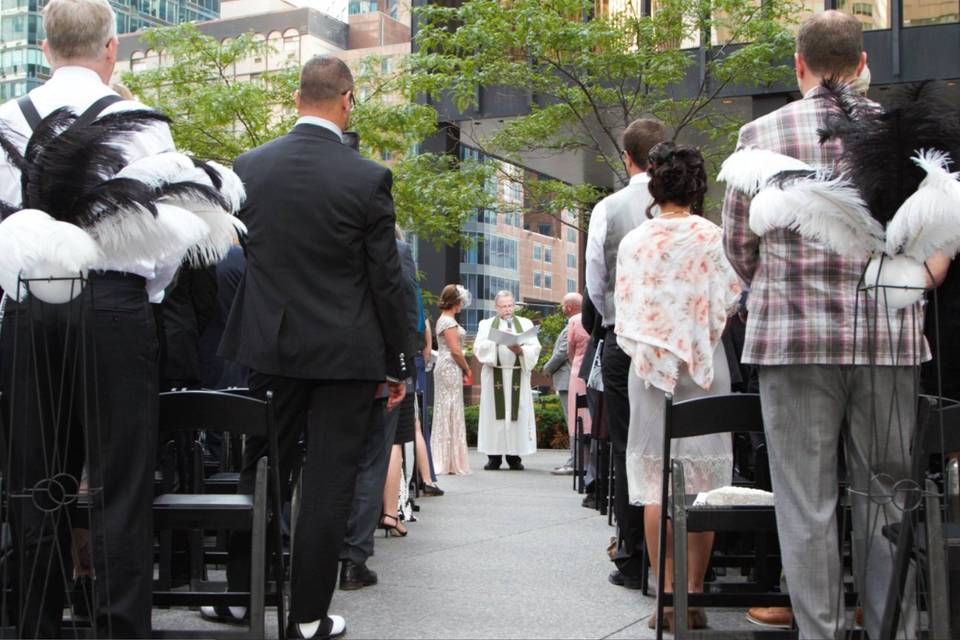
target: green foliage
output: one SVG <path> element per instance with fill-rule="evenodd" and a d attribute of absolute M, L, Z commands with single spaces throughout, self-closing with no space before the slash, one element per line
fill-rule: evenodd
<path fill-rule="evenodd" d="M 178 148 L 199 157 L 230 164 L 240 153 L 287 133 L 297 118 L 293 97 L 299 81 L 299 68 L 294 66 L 278 71 L 261 73 L 252 81 L 234 79 L 232 70 L 248 61 L 277 54 L 271 45 L 247 33 L 225 43 L 200 32 L 192 23 L 149 30 L 141 35 L 145 47 L 160 53 L 163 63 L 157 68 L 123 74 L 123 82 L 140 98 L 173 118 L 172 130 Z M 478 208 L 491 205 L 494 197 L 483 189 L 494 168 L 475 162 L 458 162 L 450 157 L 418 153 L 418 145 L 438 131 L 436 109 L 412 99 L 405 69 L 386 74 L 380 57 L 371 57 L 361 62 L 355 76 L 355 94 L 359 99 L 351 118 L 351 127 L 360 134 L 362 154 L 390 165 L 394 175 L 393 192 L 399 225 L 436 245 L 457 243 L 461 238 L 462 222 Z"/>
<path fill-rule="evenodd" d="M 290 68 L 261 74 L 254 82 L 234 80 L 232 70 L 237 63 L 274 53 L 266 42 L 256 40 L 251 32 L 224 43 L 201 33 L 191 22 L 182 25 L 147 30 L 140 36 L 144 46 L 162 55 L 162 65 L 157 68 L 123 74 L 122 80 L 140 99 L 165 113 L 173 119 L 172 132 L 178 148 L 204 159 L 212 159 L 229 164 L 241 153 L 287 132 L 295 120 L 293 95 L 298 83 L 298 69 Z"/>
<path fill-rule="evenodd" d="M 539 338 L 542 346 L 540 357 L 535 368 L 541 370 L 546 363 L 551 358 L 553 348 L 557 338 L 567 323 L 567 318 L 558 308 L 555 312 L 547 316 L 541 321 L 540 326 Z"/>
<path fill-rule="evenodd" d="M 530 95 L 530 114 L 511 119 L 488 139 L 479 141 L 488 153 L 519 163 L 521 153 L 533 151 L 559 154 L 578 151 L 606 166 L 623 185 L 628 178 L 621 156 L 620 132 L 635 118 L 653 114 L 667 123 L 676 138 L 710 140 L 709 154 L 715 159 L 727 155 L 741 122 L 715 106 L 715 101 L 729 86 L 763 85 L 789 78 L 792 69 L 786 64 L 794 47 L 789 23 L 801 7 L 793 0 L 658 0 L 654 15 L 587 16 L 583 0 L 469 0 L 454 8 L 438 3 L 419 8 L 418 52 L 411 57 L 411 88 L 435 99 L 448 98 L 462 111 L 477 107 L 480 86 Z M 528 207 L 557 215 L 563 207 L 584 214 L 600 194 L 595 189 L 569 185 L 553 180 L 527 181 L 525 192 Z M 705 73 L 693 92 L 678 91 L 677 84 L 690 77 L 698 52 L 681 49 L 711 38 L 716 33 L 715 46 L 705 49 Z"/>
<path fill-rule="evenodd" d="M 556 395 L 542 396 L 534 402 L 534 408 L 537 436 L 537 447 L 541 449 L 569 449 L 569 438 L 566 421 L 557 394 Z M 465 406 L 465 414 L 467 441 L 469 446 L 476 446 L 477 440 L 479 417 L 479 405 Z"/>

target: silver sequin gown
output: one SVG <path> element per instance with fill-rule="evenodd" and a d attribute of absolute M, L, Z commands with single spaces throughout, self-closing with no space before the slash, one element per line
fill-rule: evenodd
<path fill-rule="evenodd" d="M 453 358 L 445 340 L 444 331 L 456 326 L 461 349 L 466 331 L 450 317 L 441 315 L 436 324 L 436 332 L 438 347 L 438 358 L 433 372 L 434 378 L 434 397 L 433 414 L 431 422 L 431 447 L 436 474 L 455 474 L 462 475 L 470 473 L 468 457 L 464 413 L 463 392 L 463 373 Z"/>

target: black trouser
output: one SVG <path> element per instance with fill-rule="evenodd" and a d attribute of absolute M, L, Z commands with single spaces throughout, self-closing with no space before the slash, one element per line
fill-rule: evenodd
<path fill-rule="evenodd" d="M 620 555 L 625 561 L 617 563 L 621 571 L 626 575 L 640 577 L 642 569 L 643 521 L 643 509 L 629 504 L 625 456 L 629 429 L 630 411 L 628 392 L 628 377 L 631 358 L 618 347 L 615 338 L 604 342 L 602 358 L 602 367 L 604 390 L 604 409 L 607 415 L 609 434 L 612 445 L 615 478 L 614 491 L 614 512 L 619 526 L 623 544 Z"/>
<path fill-rule="evenodd" d="M 302 475 L 301 499 L 296 523 L 294 553 L 291 564 L 290 622 L 303 623 L 325 618 L 336 586 L 340 553 L 352 502 L 361 453 L 369 430 L 376 427 L 379 417 L 376 407 L 382 405 L 374 399 L 377 383 L 364 381 L 317 381 L 269 375 L 251 371 L 248 386 L 257 397 L 264 397 L 268 390 L 273 390 L 280 462 L 281 491 L 284 502 L 290 498 L 290 478 L 301 435 L 306 434 L 307 453 Z M 229 590 L 248 590 L 250 581 L 250 537 L 248 533 L 231 535 L 228 574 Z M 257 462 L 268 450 L 262 438 L 247 438 L 238 493 L 253 493 Z"/>
<path fill-rule="evenodd" d="M 360 564 L 364 563 L 374 553 L 374 539 L 383 511 L 384 487 L 395 439 L 399 415 L 399 408 L 389 413 L 384 412 L 384 401 L 379 400 L 374 412 L 378 418 L 374 427 L 368 431 L 359 465 L 354 495 L 340 558 Z"/>
<path fill-rule="evenodd" d="M 63 611 L 65 588 L 72 579 L 71 528 L 77 526 L 75 496 L 84 460 L 88 465 L 92 507 L 89 511 L 95 572 L 99 636 L 149 637 L 151 632 L 152 550 L 152 502 L 157 423 L 157 336 L 142 277 L 110 273 L 92 275 L 87 287 L 74 302 L 53 306 L 29 298 L 23 303 L 8 303 L 2 331 L 3 368 L 2 385 L 6 396 L 8 449 L 3 461 L 7 477 L 18 572 L 16 576 L 18 631 L 22 637 L 58 637 Z"/>

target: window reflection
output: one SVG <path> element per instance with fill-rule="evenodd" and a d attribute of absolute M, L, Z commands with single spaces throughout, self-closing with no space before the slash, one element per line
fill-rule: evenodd
<path fill-rule="evenodd" d="M 865 31 L 890 28 L 890 0 L 837 0 L 836 6 L 837 10 L 854 16 L 860 21 Z"/>
<path fill-rule="evenodd" d="M 904 27 L 960 22 L 960 0 L 903 0 L 903 23 Z"/>

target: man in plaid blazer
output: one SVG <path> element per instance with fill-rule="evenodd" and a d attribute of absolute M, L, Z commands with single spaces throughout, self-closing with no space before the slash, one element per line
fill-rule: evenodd
<path fill-rule="evenodd" d="M 759 238 L 748 227 L 750 198 L 728 187 L 722 214 L 727 257 L 750 289 L 743 362 L 758 366 L 784 570 L 798 627 L 802 638 L 832 638 L 843 626 L 842 571 L 837 532 L 838 470 L 837 459 L 840 436 L 844 437 L 847 476 L 850 492 L 854 530 L 855 579 L 864 607 L 866 627 L 871 637 L 878 637 L 892 566 L 893 546 L 879 534 L 883 524 L 900 521 L 902 511 L 864 494 L 889 495 L 896 480 L 909 477 L 909 447 L 915 420 L 914 367 L 928 357 L 925 341 L 903 336 L 897 323 L 876 322 L 877 331 L 868 337 L 862 299 L 857 320 L 856 301 L 864 261 L 845 258 L 786 229 L 776 229 Z M 866 65 L 861 25 L 853 16 L 827 10 L 809 17 L 798 32 L 795 66 L 802 98 L 742 127 L 737 148 L 760 148 L 784 154 L 818 167 L 834 168 L 841 150 L 837 140 L 820 144 L 818 133 L 832 107 L 822 81 L 829 77 L 852 83 Z M 912 637 L 916 621 L 912 591 L 908 591 L 902 623 Z"/>

